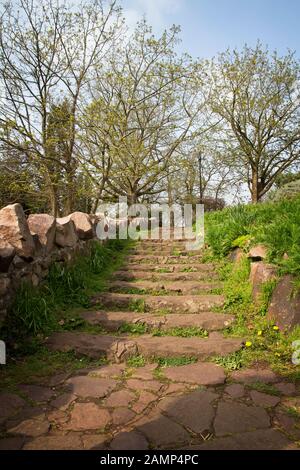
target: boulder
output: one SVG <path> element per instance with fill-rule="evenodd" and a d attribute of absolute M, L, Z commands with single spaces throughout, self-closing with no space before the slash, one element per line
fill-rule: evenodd
<path fill-rule="evenodd" d="M 10 287 L 11 282 L 9 277 L 5 276 L 1 277 L 0 278 L 0 297 L 2 297 L 6 295 L 7 294 Z"/>
<path fill-rule="evenodd" d="M 261 262 L 255 262 L 251 264 L 250 281 L 252 285 L 252 294 L 254 301 L 258 300 L 260 295 L 262 286 L 265 282 L 276 279 L 277 270 L 274 265 L 268 264 Z"/>
<path fill-rule="evenodd" d="M 53 249 L 55 241 L 56 229 L 56 221 L 54 217 L 47 214 L 33 214 L 28 217 L 28 224 L 30 231 L 32 235 L 37 235 L 40 243 L 44 247 L 46 252 L 49 253 Z"/>
<path fill-rule="evenodd" d="M 7 206 L 0 210 L 0 221 L 1 231 L 0 235 L 1 239 L 7 242 L 14 247 L 18 255 L 25 258 L 33 258 L 35 247 L 33 239 L 29 229 L 25 215 L 22 206 L 19 204 L 13 204 Z"/>
<path fill-rule="evenodd" d="M 7 272 L 15 254 L 15 248 L 8 242 L 2 239 L 0 239 L 0 272 Z"/>
<path fill-rule="evenodd" d="M 248 258 L 250 258 L 255 261 L 259 261 L 263 260 L 267 258 L 267 252 L 268 254 L 267 248 L 263 245 L 259 244 L 261 245 L 257 245 L 251 248 L 248 255 Z"/>
<path fill-rule="evenodd" d="M 60 218 L 56 219 L 56 236 L 55 240 L 57 245 L 61 247 L 71 247 L 75 246 L 78 240 L 74 222 L 68 217 L 63 217 L 65 218 Z"/>
<path fill-rule="evenodd" d="M 92 222 L 88 214 L 81 212 L 74 212 L 68 216 L 70 220 L 72 220 L 74 223 L 78 237 L 83 240 L 92 239 L 94 235 L 94 231 Z"/>
<path fill-rule="evenodd" d="M 285 329 L 289 330 L 298 325 L 300 325 L 300 293 L 294 294 L 294 288 L 295 278 L 291 275 L 284 275 L 281 279 L 274 290 L 268 311 L 267 318 L 270 320 L 274 321 L 279 328 L 283 330 Z"/>
<path fill-rule="evenodd" d="M 245 255 L 242 249 L 240 248 L 235 248 L 229 253 L 228 258 L 229 260 L 234 263 L 238 263 L 243 257 Z"/>

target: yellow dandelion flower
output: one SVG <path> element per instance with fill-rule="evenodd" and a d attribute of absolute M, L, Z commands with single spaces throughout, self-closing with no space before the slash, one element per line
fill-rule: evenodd
<path fill-rule="evenodd" d="M 273 330 L 276 331 L 280 330 L 279 329 L 279 327 L 275 325 L 274 327 L 273 325 Z"/>
<path fill-rule="evenodd" d="M 252 346 L 252 342 L 251 341 L 247 341 L 245 344 L 246 347 L 251 347 Z"/>
<path fill-rule="evenodd" d="M 262 336 L 262 332 L 263 334 L 262 330 L 259 330 L 257 334 L 258 336 Z"/>

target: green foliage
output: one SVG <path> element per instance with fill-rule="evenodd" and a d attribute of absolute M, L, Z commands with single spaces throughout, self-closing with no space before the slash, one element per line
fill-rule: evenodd
<path fill-rule="evenodd" d="M 247 235 L 244 235 L 240 236 L 232 242 L 232 248 L 247 248 L 247 246 L 249 246 L 250 241 L 250 237 Z"/>
<path fill-rule="evenodd" d="M 265 316 L 267 312 L 269 304 L 271 300 L 272 295 L 278 281 L 274 280 L 270 280 L 266 282 L 261 286 L 260 301 L 260 315 Z"/>
<path fill-rule="evenodd" d="M 292 417 L 298 420 L 300 420 L 300 413 L 297 409 L 296 407 L 288 407 L 286 408 L 285 408 L 287 413 Z"/>
<path fill-rule="evenodd" d="M 31 351 L 27 349 L 28 355 L 24 358 L 16 358 L 0 370 L 0 388 L 15 390 L 20 383 L 40 383 L 41 379 L 59 373 L 66 372 L 71 373 L 79 369 L 85 368 L 90 366 L 95 367 L 104 364 L 106 361 L 102 359 L 95 361 L 85 356 L 79 359 L 74 352 L 52 352 L 39 344 L 31 344 Z"/>
<path fill-rule="evenodd" d="M 121 333 L 125 333 L 133 335 L 141 335 L 147 333 L 147 325 L 141 323 L 133 324 L 128 323 L 124 323 L 120 328 L 119 331 Z"/>
<path fill-rule="evenodd" d="M 260 392 L 266 393 L 270 395 L 276 396 L 280 396 L 281 394 L 279 390 L 278 390 L 272 385 L 261 382 L 255 382 L 248 385 L 248 388 L 259 391 Z"/>
<path fill-rule="evenodd" d="M 128 306 L 128 310 L 131 311 L 139 313 L 145 313 L 146 311 L 146 304 L 144 299 L 135 299 L 131 301 L 130 302 Z"/>
<path fill-rule="evenodd" d="M 290 273 L 297 276 L 300 275 L 300 197 L 290 200 L 285 200 L 278 202 L 272 202 L 254 205 L 237 206 L 212 213 L 206 214 L 206 239 L 212 250 L 215 257 L 221 259 L 229 253 L 233 246 L 245 247 L 250 239 L 252 245 L 261 243 L 267 246 L 269 261 L 279 265 L 280 269 L 280 273 Z M 283 257 L 284 253 L 288 255 Z"/>
<path fill-rule="evenodd" d="M 162 330 L 157 328 L 153 330 L 152 335 L 160 337 L 167 336 L 186 337 L 184 338 L 191 337 L 200 337 L 204 338 L 208 337 L 208 333 L 205 329 L 196 327 L 178 327 L 167 330 Z"/>
<path fill-rule="evenodd" d="M 243 257 L 238 264 L 228 264 L 227 279 L 224 283 L 225 305 L 225 309 L 230 309 L 231 312 L 240 312 L 245 309 L 250 305 L 251 301 L 251 286 L 249 281 L 250 265 L 250 261 L 245 257 Z"/>
<path fill-rule="evenodd" d="M 78 256 L 71 265 L 55 264 L 50 268 L 49 273 L 44 283 L 37 287 L 24 283 L 18 291 L 9 315 L 4 335 L 10 337 L 25 336 L 29 333 L 47 332 L 57 326 L 57 316 L 63 317 L 63 312 L 75 307 L 88 307 L 91 293 L 103 289 L 105 285 L 105 278 L 111 270 L 115 268 L 120 260 L 121 254 L 126 246 L 125 242 L 114 240 L 102 245 L 97 242 L 92 244 L 90 252 L 85 255 Z M 73 322 L 68 318 L 64 325 L 64 329 L 72 329 L 81 325 L 83 321 L 77 317 Z"/>
<path fill-rule="evenodd" d="M 154 362 L 158 362 L 159 367 L 164 367 L 181 366 L 195 363 L 199 360 L 197 359 L 199 358 L 192 356 L 188 357 L 163 357 L 155 358 Z"/>
<path fill-rule="evenodd" d="M 223 367 L 227 370 L 231 371 L 240 369 L 245 363 L 243 355 L 243 351 L 239 351 L 234 353 L 227 356 L 218 356 L 213 359 L 213 362 Z"/>
<path fill-rule="evenodd" d="M 127 365 L 134 368 L 143 367 L 146 363 L 146 362 L 145 358 L 141 355 L 136 355 L 127 359 Z"/>

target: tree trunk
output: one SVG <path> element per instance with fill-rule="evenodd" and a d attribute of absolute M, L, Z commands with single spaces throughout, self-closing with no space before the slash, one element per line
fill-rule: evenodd
<path fill-rule="evenodd" d="M 202 158 L 202 154 L 200 151 L 198 156 L 199 174 L 199 195 L 200 195 L 199 199 L 199 203 L 202 204 L 203 204 L 204 198 L 203 177 L 203 169 Z"/>
<path fill-rule="evenodd" d="M 49 187 L 49 199 L 51 210 L 51 215 L 56 218 L 59 214 L 58 213 L 58 205 L 56 188 L 52 185 L 50 186 Z"/>
<path fill-rule="evenodd" d="M 255 204 L 259 201 L 259 189 L 258 172 L 256 168 L 254 168 L 252 169 L 251 188 L 251 193 L 252 203 Z"/>

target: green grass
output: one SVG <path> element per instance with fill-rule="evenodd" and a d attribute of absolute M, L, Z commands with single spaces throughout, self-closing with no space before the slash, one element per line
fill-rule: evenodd
<path fill-rule="evenodd" d="M 7 322 L 1 332 L 1 337 L 7 341 L 15 350 L 19 342 L 25 341 L 29 336 L 46 335 L 52 331 L 80 329 L 84 328 L 84 321 L 73 312 L 80 308 L 90 308 L 90 297 L 95 293 L 104 290 L 107 279 L 114 270 L 118 269 L 128 248 L 129 242 L 113 240 L 103 245 L 97 242 L 92 243 L 89 252 L 76 258 L 73 263 L 67 266 L 61 263 L 56 263 L 50 268 L 48 276 L 40 286 L 34 287 L 25 283 L 20 287 L 16 295 L 14 303 L 9 313 Z"/>
<path fill-rule="evenodd" d="M 146 362 L 146 359 L 141 355 L 136 355 L 127 359 L 126 363 L 128 367 L 137 368 L 145 366 Z"/>
<path fill-rule="evenodd" d="M 139 313 L 144 313 L 147 311 L 146 307 L 146 303 L 144 299 L 135 299 L 130 301 L 128 306 L 128 310 L 131 311 Z"/>
<path fill-rule="evenodd" d="M 273 292 L 276 286 L 278 281 L 274 279 L 275 280 L 270 280 L 262 284 L 261 288 L 260 299 L 260 307 L 259 312 L 262 317 L 266 316 Z"/>
<path fill-rule="evenodd" d="M 196 327 L 178 327 L 170 329 L 166 330 L 163 330 L 156 328 L 152 331 L 153 336 L 161 337 L 166 336 L 185 337 L 183 338 L 192 337 L 199 337 L 204 338 L 208 337 L 208 333 L 205 329 Z"/>
<path fill-rule="evenodd" d="M 223 311 L 234 314 L 235 322 L 223 331 L 224 337 L 236 337 L 244 339 L 246 346 L 236 353 L 223 357 L 217 357 L 213 361 L 229 370 L 234 370 L 260 363 L 269 363 L 274 370 L 293 381 L 300 379 L 300 367 L 292 364 L 292 342 L 300 338 L 300 327 L 296 328 L 291 332 L 279 331 L 272 321 L 268 320 L 266 316 L 267 310 L 276 281 L 267 282 L 263 285 L 261 295 L 255 304 L 252 299 L 252 287 L 249 280 L 250 268 L 250 263 L 245 255 L 238 263 L 232 263 L 223 259 L 219 264 L 218 270 L 224 284 L 225 305 Z"/>
<path fill-rule="evenodd" d="M 286 412 L 292 417 L 298 420 L 300 420 L 300 413 L 296 408 L 292 407 L 288 407 L 284 409 L 286 410 Z"/>
<path fill-rule="evenodd" d="M 261 382 L 257 382 L 247 385 L 247 388 L 251 389 L 264 393 L 275 396 L 280 396 L 281 394 L 279 390 L 278 390 L 272 385 Z"/>
<path fill-rule="evenodd" d="M 51 352 L 41 345 L 33 344 L 31 354 L 23 357 L 18 356 L 14 361 L 10 361 L 6 366 L 0 369 L 0 389 L 15 391 L 20 383 L 41 383 L 52 375 L 66 372 L 71 373 L 87 367 L 96 367 L 106 363 L 105 359 L 92 360 L 85 356 L 79 358 L 72 352 Z"/>
<path fill-rule="evenodd" d="M 196 363 L 198 360 L 198 358 L 193 356 L 189 356 L 191 357 L 161 357 L 153 358 L 153 362 L 154 362 L 158 363 L 159 367 L 166 367 L 181 366 Z"/>
<path fill-rule="evenodd" d="M 290 273 L 300 277 L 300 198 L 299 196 L 291 200 L 284 200 L 277 202 L 262 203 L 254 205 L 243 205 L 227 208 L 221 211 L 211 212 L 206 215 L 206 240 L 214 257 L 221 259 L 227 255 L 233 247 L 239 247 L 245 250 L 251 245 L 262 243 L 268 248 L 268 260 L 280 266 L 280 273 Z M 288 255 L 287 259 L 282 258 L 284 254 Z"/>
<path fill-rule="evenodd" d="M 139 335 L 146 334 L 148 330 L 148 328 L 146 324 L 140 323 L 132 324 L 128 323 L 124 323 L 119 329 L 119 333 L 124 334 L 124 333 L 132 335 Z"/>
<path fill-rule="evenodd" d="M 215 357 L 212 359 L 216 364 L 221 366 L 225 368 L 226 370 L 231 371 L 238 370 L 244 366 L 245 364 L 245 360 L 243 356 L 243 352 L 242 350 L 237 352 L 223 357 L 224 356 L 219 356 Z"/>

